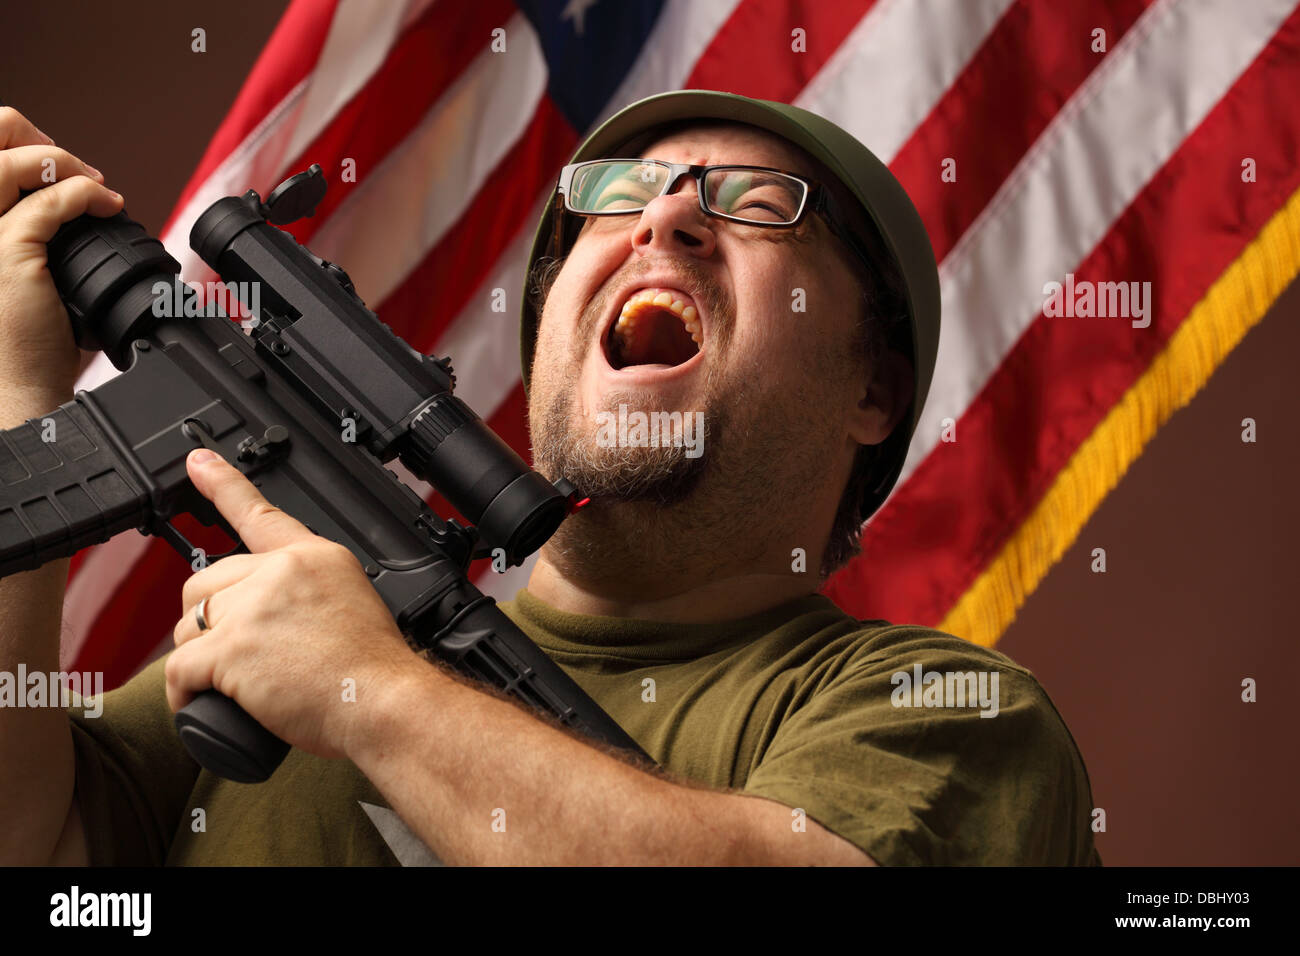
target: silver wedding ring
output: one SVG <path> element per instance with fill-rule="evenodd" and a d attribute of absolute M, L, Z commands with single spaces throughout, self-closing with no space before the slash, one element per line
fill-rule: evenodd
<path fill-rule="evenodd" d="M 200 632 L 207 630 L 209 626 L 204 613 L 208 598 L 204 597 L 199 603 L 196 608 L 196 621 Z"/>

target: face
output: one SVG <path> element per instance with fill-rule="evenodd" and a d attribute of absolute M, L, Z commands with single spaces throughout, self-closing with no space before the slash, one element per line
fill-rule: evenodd
<path fill-rule="evenodd" d="M 548 295 L 541 317 L 529 396 L 534 458 L 544 475 L 571 478 L 592 500 L 641 501 L 659 506 L 691 503 L 704 516 L 782 507 L 793 496 L 830 484 L 842 488 L 856 443 L 853 423 L 865 391 L 865 364 L 854 346 L 862 296 L 844 253 L 819 216 L 809 212 L 797 229 L 765 229 L 707 216 L 699 206 L 695 181 L 683 176 L 672 193 L 652 199 L 642 211 L 624 216 L 588 217 Z M 815 179 L 803 153 L 778 138 L 738 123 L 692 126 L 636 151 L 644 157 L 685 164 L 744 164 L 773 167 Z M 683 422 L 702 418 L 705 436 L 693 456 L 685 443 L 643 447 L 610 434 L 622 406 L 630 413 L 681 413 Z"/>

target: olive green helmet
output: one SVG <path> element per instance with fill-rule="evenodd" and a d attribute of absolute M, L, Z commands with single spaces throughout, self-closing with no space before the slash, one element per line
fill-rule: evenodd
<path fill-rule="evenodd" d="M 724 120 L 752 125 L 794 143 L 824 165 L 861 205 L 898 265 L 909 314 L 915 391 L 908 413 L 886 441 L 886 456 L 874 470 L 862 504 L 864 519 L 880 507 L 896 482 L 928 391 L 935 365 L 940 329 L 940 295 L 935 257 L 921 218 L 902 186 L 885 165 L 858 140 L 827 119 L 793 105 L 707 90 L 680 90 L 654 95 L 629 105 L 606 121 L 581 144 L 570 163 L 619 155 L 622 147 L 658 127 L 683 120 Z M 527 390 L 536 338 L 538 320 L 528 286 L 535 263 L 545 255 L 567 255 L 567 249 L 554 249 L 556 194 L 553 190 L 534 237 L 527 264 L 520 331 L 523 384 Z"/>

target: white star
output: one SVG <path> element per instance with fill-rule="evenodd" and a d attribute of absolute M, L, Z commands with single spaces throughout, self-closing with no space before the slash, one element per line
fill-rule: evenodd
<path fill-rule="evenodd" d="M 584 29 L 584 16 L 587 10 L 598 2 L 598 0 L 570 0 L 561 14 L 561 20 L 574 20 L 575 34 L 579 36 L 583 35 Z"/>

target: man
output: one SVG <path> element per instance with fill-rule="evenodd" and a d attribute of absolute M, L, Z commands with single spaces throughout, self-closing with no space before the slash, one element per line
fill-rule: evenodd
<path fill-rule="evenodd" d="M 223 560 L 187 580 L 173 651 L 105 700 L 103 717 L 31 718 L 21 740 L 11 715 L 0 712 L 5 779 L 1 819 L 27 821 L 3 835 L 6 858 L 104 863 L 361 863 L 720 864 L 1095 863 L 1087 772 L 1067 730 L 1034 677 L 1004 656 L 927 628 L 851 619 L 815 592 L 824 576 L 853 554 L 859 527 L 895 483 L 932 371 L 939 329 L 936 267 L 917 215 L 894 178 L 865 148 L 829 122 L 790 106 L 687 90 L 634 103 L 591 136 L 563 173 L 534 245 L 520 340 L 536 460 L 545 475 L 568 477 L 593 498 L 543 549 L 526 590 L 502 606 L 661 766 L 652 770 L 574 737 L 509 701 L 455 679 L 411 653 L 353 557 L 269 505 L 231 465 L 198 451 L 188 460 L 192 481 L 224 514 L 253 553 Z M 172 732 L 171 713 L 213 685 L 296 748 L 267 784 L 236 786 L 197 769 Z M 15 114 L 4 116 L 8 164 L 0 256 L 24 262 L 66 217 L 119 208 L 71 157 L 58 156 L 63 182 L 14 205 L 17 188 L 35 188 L 39 134 Z M 32 380 L 30 362 L 8 377 L 5 427 L 69 387 L 66 332 L 31 266 L 25 293 L 0 285 L 0 313 L 63 363 L 39 395 L 14 384 Z M 8 629 L 4 661 L 57 660 L 58 583 L 43 570 L 1 583 L 0 602 L 38 638 Z M 655 414 L 662 442 L 616 422 Z"/>

